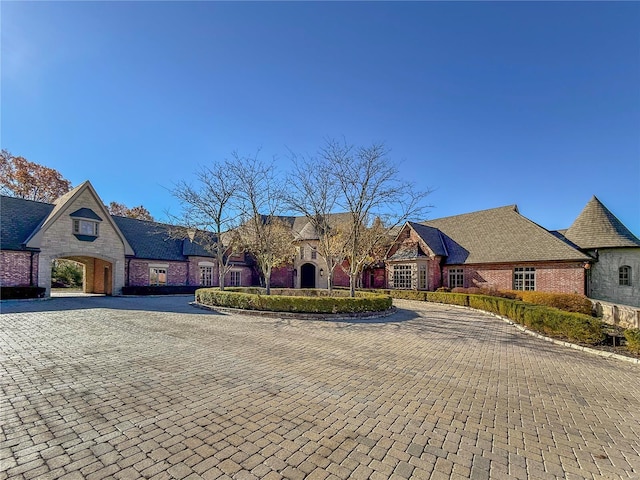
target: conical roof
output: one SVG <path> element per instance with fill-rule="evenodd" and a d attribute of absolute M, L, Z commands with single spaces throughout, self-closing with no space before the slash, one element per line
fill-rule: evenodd
<path fill-rule="evenodd" d="M 577 218 L 565 233 L 566 238 L 583 249 L 609 248 L 624 247 L 640 247 L 640 240 L 609 210 L 604 205 L 596 196 L 593 196 Z"/>

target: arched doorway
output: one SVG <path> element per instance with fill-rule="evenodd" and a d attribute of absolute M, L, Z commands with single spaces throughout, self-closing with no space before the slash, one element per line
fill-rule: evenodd
<path fill-rule="evenodd" d="M 301 288 L 316 288 L 316 269 L 315 265 L 308 263 L 304 263 L 300 268 L 300 282 Z"/>

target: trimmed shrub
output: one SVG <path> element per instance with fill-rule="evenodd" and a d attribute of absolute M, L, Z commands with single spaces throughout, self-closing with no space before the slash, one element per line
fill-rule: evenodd
<path fill-rule="evenodd" d="M 627 342 L 627 349 L 631 352 L 636 354 L 640 354 L 640 329 L 628 329 L 624 331 L 624 335 Z"/>
<path fill-rule="evenodd" d="M 511 291 L 501 291 L 494 288 L 478 287 L 469 287 L 467 288 L 457 287 L 451 290 L 451 291 L 455 293 L 463 293 L 477 295 L 484 295 L 504 298 L 515 299 L 520 299 L 517 294 L 516 294 Z"/>
<path fill-rule="evenodd" d="M 22 299 L 43 298 L 45 294 L 46 289 L 42 287 L 32 286 L 24 286 L 20 287 L 4 287 L 0 288 L 0 300 Z"/>
<path fill-rule="evenodd" d="M 426 300 L 431 302 L 438 303 L 451 304 L 463 306 L 469 306 L 469 295 L 457 293 L 437 292 L 426 292 Z"/>
<path fill-rule="evenodd" d="M 356 297 L 352 298 L 347 295 L 340 294 L 330 297 L 319 290 L 314 290 L 310 296 L 288 295 L 280 295 L 276 294 L 264 295 L 262 289 L 249 288 L 245 289 L 236 288 L 223 290 L 208 288 L 195 291 L 196 302 L 205 305 L 250 310 L 303 313 L 319 313 L 324 314 L 335 313 L 356 313 L 389 310 L 392 306 L 392 298 L 386 295 L 356 292 Z M 281 293 L 288 293 L 294 291 L 289 289 L 276 289 Z"/>
<path fill-rule="evenodd" d="M 524 302 L 551 307 L 570 312 L 581 313 L 587 315 L 592 315 L 592 302 L 586 296 L 577 294 L 555 293 L 532 291 L 509 291 L 515 295 Z"/>

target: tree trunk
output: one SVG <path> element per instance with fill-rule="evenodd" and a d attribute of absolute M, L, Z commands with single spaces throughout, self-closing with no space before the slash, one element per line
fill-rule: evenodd
<path fill-rule="evenodd" d="M 356 274 L 352 272 L 351 271 L 349 275 L 350 279 L 350 297 L 355 297 L 356 276 Z"/>
<path fill-rule="evenodd" d="M 264 275 L 265 279 L 265 283 L 266 295 L 270 295 L 271 291 L 270 292 L 271 285 L 270 287 L 271 268 L 269 268 L 265 270 Z"/>
<path fill-rule="evenodd" d="M 327 288 L 329 296 L 332 296 L 333 288 L 333 271 L 331 270 L 329 270 L 328 275 L 327 282 L 328 280 L 328 286 Z"/>

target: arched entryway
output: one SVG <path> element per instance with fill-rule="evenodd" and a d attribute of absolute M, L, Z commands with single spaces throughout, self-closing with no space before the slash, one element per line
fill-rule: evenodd
<path fill-rule="evenodd" d="M 301 288 L 316 288 L 316 269 L 315 265 L 308 263 L 304 263 L 300 268 L 300 276 Z"/>
<path fill-rule="evenodd" d="M 82 289 L 83 293 L 89 293 L 111 295 L 113 294 L 113 263 L 103 259 L 93 257 L 78 255 L 77 256 L 67 255 L 68 256 L 58 257 L 58 259 L 70 260 L 78 264 L 82 265 L 83 275 Z"/>

